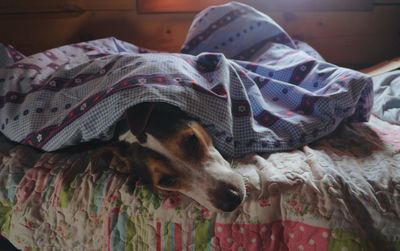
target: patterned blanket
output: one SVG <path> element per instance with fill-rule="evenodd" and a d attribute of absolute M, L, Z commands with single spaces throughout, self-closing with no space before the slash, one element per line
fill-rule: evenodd
<path fill-rule="evenodd" d="M 0 131 L 11 140 L 49 151 L 97 139 L 108 140 L 113 136 L 115 125 L 128 107 L 144 101 L 160 101 L 175 105 L 200 120 L 211 134 L 217 149 L 227 156 L 238 156 L 253 152 L 267 152 L 293 149 L 307 144 L 329 134 L 343 121 L 363 122 L 368 120 L 372 104 L 372 84 L 369 78 L 360 73 L 324 62 L 314 50 L 306 51 L 269 17 L 246 5 L 235 3 L 209 8 L 199 14 L 193 22 L 181 52 L 177 54 L 150 52 L 113 38 L 104 39 L 64 46 L 26 57 L 10 46 L 0 45 Z"/>
<path fill-rule="evenodd" d="M 155 194 L 139 183 L 134 183 L 130 176 L 108 169 L 93 171 L 88 164 L 88 154 L 45 153 L 39 154 L 30 147 L 12 144 L 0 139 L 0 233 L 22 250 L 167 250 L 235 250 L 285 250 L 289 251 L 308 250 L 328 251 L 400 250 L 400 136 L 400 127 L 388 124 L 373 117 L 368 124 L 358 124 L 337 130 L 334 137 L 329 137 L 295 151 L 271 154 L 264 157 L 254 156 L 235 164 L 246 180 L 248 195 L 243 205 L 235 212 L 222 214 L 209 211 L 190 199 L 180 194 Z"/>

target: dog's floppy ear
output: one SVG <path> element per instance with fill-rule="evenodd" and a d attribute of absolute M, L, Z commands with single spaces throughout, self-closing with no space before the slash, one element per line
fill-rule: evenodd
<path fill-rule="evenodd" d="M 142 103 L 141 103 L 127 109 L 126 115 L 128 122 L 129 128 L 133 135 L 138 136 L 139 136 L 144 133 L 146 127 L 149 121 L 151 114 L 153 110 L 156 105 L 155 103 L 148 102 Z"/>
<path fill-rule="evenodd" d="M 112 146 L 108 146 L 102 148 L 95 152 L 93 154 L 91 158 L 91 172 L 98 175 L 102 170 L 110 168 L 114 169 L 122 173 L 130 173 L 130 163 L 127 158 L 123 154 L 123 153 L 118 147 Z"/>

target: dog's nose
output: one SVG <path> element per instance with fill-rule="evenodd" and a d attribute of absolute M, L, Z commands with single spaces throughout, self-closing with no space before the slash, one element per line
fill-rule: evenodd
<path fill-rule="evenodd" d="M 229 190 L 224 191 L 220 201 L 219 200 L 218 206 L 220 209 L 226 212 L 230 212 L 234 210 L 241 204 L 243 196 L 240 192 L 231 189 L 227 189 Z"/>
<path fill-rule="evenodd" d="M 216 206 L 215 207 L 221 210 L 226 212 L 230 212 L 236 209 L 241 203 L 243 199 L 244 195 L 239 189 L 231 186 L 223 187 L 225 186 L 219 186 L 219 189 L 216 190 L 212 196 L 214 198 L 212 203 Z"/>

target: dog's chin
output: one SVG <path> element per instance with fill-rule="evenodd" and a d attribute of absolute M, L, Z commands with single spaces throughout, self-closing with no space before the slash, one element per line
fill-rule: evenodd
<path fill-rule="evenodd" d="M 212 210 L 208 209 L 211 211 L 214 211 L 220 213 L 231 213 L 237 210 L 240 206 L 239 204 L 238 206 L 230 209 L 222 208 L 224 209 L 219 208 L 215 208 Z"/>

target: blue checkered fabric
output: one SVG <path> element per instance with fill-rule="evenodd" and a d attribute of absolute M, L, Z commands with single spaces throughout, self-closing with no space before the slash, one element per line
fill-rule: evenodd
<path fill-rule="evenodd" d="M 266 15 L 245 4 L 233 3 L 211 7 L 198 14 L 193 23 L 180 53 L 166 53 L 152 52 L 113 38 L 109 38 L 64 46 L 26 57 L 10 46 L 0 45 L 0 131 L 11 140 L 49 151 L 93 140 L 108 140 L 113 136 L 115 125 L 122 117 L 127 108 L 139 103 L 153 101 L 169 103 L 178 107 L 200 120 L 211 135 L 217 148 L 225 155 L 234 157 L 253 152 L 269 152 L 295 149 L 329 134 L 342 122 L 364 122 L 368 120 L 373 100 L 371 81 L 366 75 L 325 62 L 318 53 L 308 46 L 293 40 L 282 28 Z"/>

